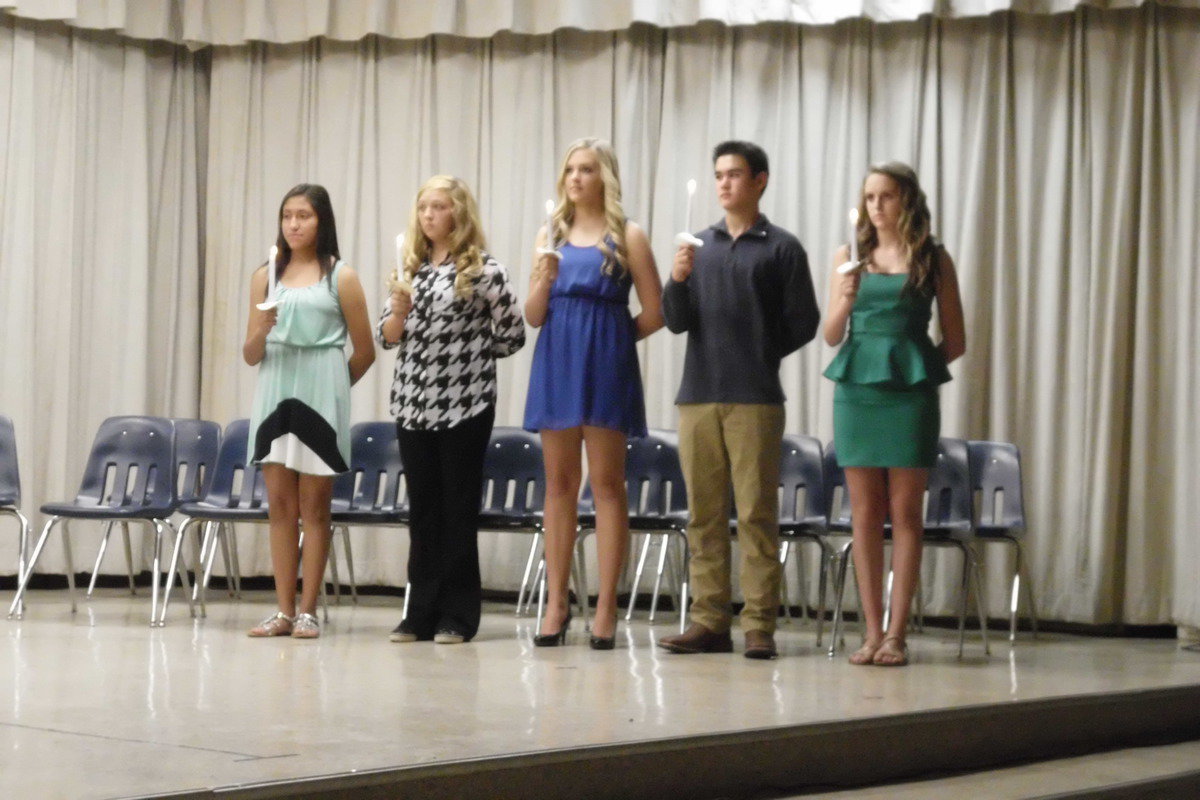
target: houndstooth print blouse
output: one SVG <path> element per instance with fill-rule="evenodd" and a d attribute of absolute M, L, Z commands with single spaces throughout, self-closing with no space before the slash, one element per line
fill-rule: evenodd
<path fill-rule="evenodd" d="M 387 342 L 382 335 L 382 325 L 391 316 L 390 303 L 386 302 L 376 330 L 376 339 L 384 349 L 399 347 L 390 399 L 390 411 L 404 429 L 416 430 L 445 430 L 484 411 L 496 398 L 496 358 L 508 356 L 521 348 L 525 341 L 525 327 L 515 294 L 504 267 L 485 252 L 482 271 L 470 298 L 457 298 L 454 287 L 456 272 L 454 263 L 422 264 L 413 279 L 413 306 L 406 319 L 404 332 L 399 342 Z"/>

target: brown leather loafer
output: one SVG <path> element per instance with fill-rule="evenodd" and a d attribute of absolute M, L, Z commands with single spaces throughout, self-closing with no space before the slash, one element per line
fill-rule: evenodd
<path fill-rule="evenodd" d="M 664 637 L 658 640 L 658 645 L 671 652 L 682 654 L 711 653 L 727 653 L 732 652 L 732 641 L 729 632 L 716 633 L 697 623 L 693 623 L 684 633 Z"/>
<path fill-rule="evenodd" d="M 778 654 L 774 639 L 772 634 L 761 630 L 750 630 L 745 633 L 745 646 L 744 657 L 752 659 L 775 659 Z"/>

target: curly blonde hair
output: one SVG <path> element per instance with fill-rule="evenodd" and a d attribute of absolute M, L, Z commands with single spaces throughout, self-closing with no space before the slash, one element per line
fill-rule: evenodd
<path fill-rule="evenodd" d="M 935 293 L 939 269 L 938 244 L 931 232 L 931 216 L 924 191 L 920 187 L 916 172 L 906 164 L 896 161 L 872 165 L 866 175 L 879 174 L 892 179 L 899 189 L 901 204 L 898 231 L 909 273 L 902 292 L 929 295 Z M 860 190 L 859 219 L 856 231 L 859 250 L 867 259 L 878 245 L 878 234 L 868 215 L 865 203 Z"/>
<path fill-rule="evenodd" d="M 577 140 L 569 145 L 562 161 L 557 182 L 558 203 L 552 215 L 553 230 L 548 233 L 546 247 L 553 247 L 555 241 L 565 240 L 574 220 L 575 205 L 565 194 L 566 171 L 569 159 L 577 150 L 590 149 L 596 156 L 604 189 L 603 194 L 605 225 L 605 234 L 597 245 L 604 257 L 603 272 L 608 275 L 624 276 L 628 270 L 628 251 L 626 243 L 625 230 L 627 220 L 621 202 L 621 190 L 618 161 L 610 143 L 600 138 L 590 137 Z"/>
<path fill-rule="evenodd" d="M 422 196 L 431 191 L 443 191 L 452 204 L 453 226 L 450 239 L 450 256 L 456 265 L 455 295 L 464 299 L 470 296 L 483 271 L 485 241 L 476 202 L 465 182 L 455 176 L 437 175 L 428 179 L 418 190 L 407 228 L 403 254 L 404 272 L 403 279 L 410 285 L 421 265 L 431 259 L 431 243 L 421 229 L 418 210 Z"/>

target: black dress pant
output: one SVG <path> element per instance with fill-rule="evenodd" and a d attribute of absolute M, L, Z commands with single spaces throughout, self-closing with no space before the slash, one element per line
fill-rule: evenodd
<path fill-rule="evenodd" d="M 449 429 L 433 431 L 398 428 L 399 447 L 406 478 L 410 517 L 409 588 L 407 627 L 421 639 L 428 639 L 441 630 L 451 630 L 471 639 L 478 631 L 481 611 L 481 579 L 477 544 L 483 463 L 494 420 L 494 407 L 489 406 L 485 411 Z"/>

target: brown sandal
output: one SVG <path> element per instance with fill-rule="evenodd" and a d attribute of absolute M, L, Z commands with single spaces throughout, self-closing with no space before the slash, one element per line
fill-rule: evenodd
<path fill-rule="evenodd" d="M 906 666 L 909 662 L 909 654 L 907 646 L 903 639 L 897 636 L 890 636 L 884 638 L 875 652 L 872 662 L 876 666 L 895 667 Z"/>
<path fill-rule="evenodd" d="M 870 665 L 874 663 L 874 658 L 876 653 L 882 645 L 882 641 L 876 644 L 865 643 L 849 657 L 849 663 L 856 665 Z"/>

